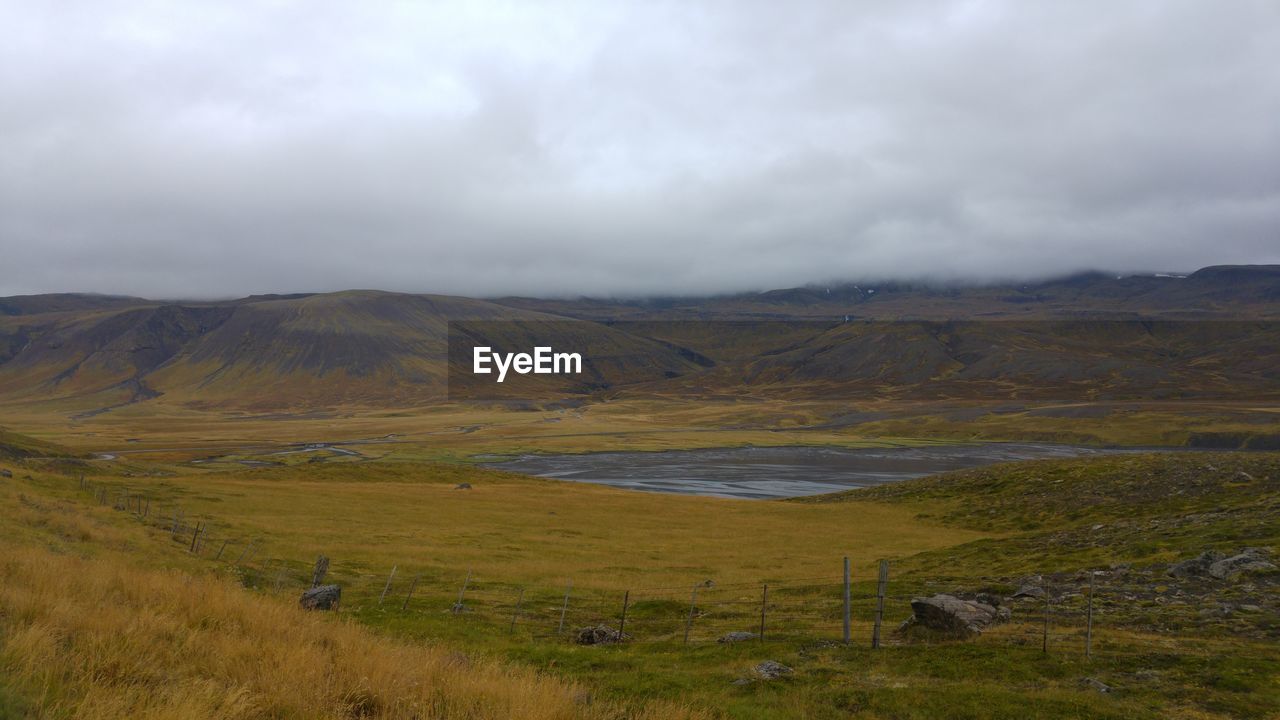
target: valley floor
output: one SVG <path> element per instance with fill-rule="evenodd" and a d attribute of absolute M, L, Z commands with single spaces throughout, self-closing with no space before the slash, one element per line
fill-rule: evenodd
<path fill-rule="evenodd" d="M 1261 569 L 1227 579 L 1167 576 L 1169 566 L 1209 549 L 1280 548 L 1280 456 L 1270 452 L 1143 455 L 1015 463 L 801 501 L 769 502 L 647 494 L 528 478 L 455 463 L 427 462 L 406 447 L 373 445 L 359 457 L 297 453 L 281 464 L 254 466 L 228 460 L 191 464 L 203 451 L 122 454 L 112 461 L 62 457 L 63 450 L 7 434 L 0 465 L 13 476 L 0 481 L 5 560 L 0 565 L 0 706 L 13 717 L 680 717 L 967 717 L 1264 718 L 1280 712 L 1280 575 Z M 897 633 L 914 597 L 938 593 L 999 596 L 1012 610 L 1011 620 L 970 641 Z M 295 604 L 319 553 L 331 558 L 327 580 L 344 587 L 337 616 L 304 613 Z M 631 641 L 613 646 L 578 646 L 570 638 L 582 626 L 623 624 Z M 881 559 L 889 561 L 880 650 L 869 648 L 879 599 L 875 573 Z M 842 644 L 842 563 L 852 561 L 851 645 Z M 768 659 L 795 670 L 779 680 L 757 680 L 751 669 Z M 716 641 L 730 631 L 759 632 L 763 608 L 766 638 L 728 644 Z M 1050 600 L 1013 598 L 1026 586 L 1047 590 Z M 1094 616 L 1088 640 L 1084 616 L 1091 597 Z"/>

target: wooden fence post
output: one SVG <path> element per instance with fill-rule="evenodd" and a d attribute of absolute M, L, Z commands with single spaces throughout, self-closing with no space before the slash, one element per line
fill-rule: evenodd
<path fill-rule="evenodd" d="M 402 605 L 402 611 L 407 610 L 408 605 L 421 575 L 422 574 L 417 574 L 414 578 Z"/>
<path fill-rule="evenodd" d="M 1086 626 L 1085 651 L 1086 659 L 1091 660 L 1092 636 L 1094 599 L 1094 586 L 1095 572 L 1091 569 L 1089 572 L 1089 590 L 1087 607 Z"/>
<path fill-rule="evenodd" d="M 1050 615 L 1051 605 L 1049 581 L 1046 577 L 1042 582 L 1042 588 L 1044 595 L 1044 608 L 1043 619 L 1042 642 L 1042 653 L 1047 653 L 1049 637 Z"/>
<path fill-rule="evenodd" d="M 618 639 L 620 643 L 622 641 L 629 604 L 629 589 L 624 594 L 624 599 L 620 621 L 620 624 L 618 632 Z"/>
<path fill-rule="evenodd" d="M 883 616 L 884 603 L 889 573 L 889 561 L 880 559 L 878 576 L 876 605 L 873 631 L 872 648 L 877 650 L 881 645 L 881 632 Z"/>
<path fill-rule="evenodd" d="M 561 611 L 557 633 L 558 635 L 562 634 L 564 625 L 572 587 L 572 580 L 570 579 L 566 588 Z"/>
<path fill-rule="evenodd" d="M 220 559 L 227 546 L 229 542 L 229 539 L 224 539 L 214 559 L 216 561 Z"/>
<path fill-rule="evenodd" d="M 195 554 L 197 543 L 204 524 L 198 522 L 193 531 L 193 537 L 189 551 Z"/>
<path fill-rule="evenodd" d="M 763 585 L 760 618 L 759 638 L 762 643 L 765 638 L 768 589 L 768 584 Z"/>
<path fill-rule="evenodd" d="M 693 620 L 695 612 L 697 592 L 700 583 L 694 585 L 691 594 L 691 599 L 684 632 L 684 644 L 688 645 Z"/>
<path fill-rule="evenodd" d="M 459 591 L 458 598 L 451 611 L 455 613 L 462 613 L 465 609 L 464 600 L 466 591 L 468 588 L 471 575 L 471 569 L 468 569 L 464 582 Z"/>
<path fill-rule="evenodd" d="M 252 541 L 247 544 L 238 557 L 234 564 L 235 566 L 239 566 L 251 552 L 255 547 L 257 541 Z"/>
<path fill-rule="evenodd" d="M 524 589 L 520 587 L 514 608 L 509 630 L 509 634 L 513 634 L 519 615 L 524 593 Z"/>
<path fill-rule="evenodd" d="M 851 637 L 851 581 L 850 560 L 846 555 L 843 560 L 843 641 L 846 645 L 850 643 Z"/>
<path fill-rule="evenodd" d="M 318 556 L 313 569 L 312 588 L 318 587 L 323 581 L 327 573 L 330 561 L 327 556 L 322 554 Z"/>
<path fill-rule="evenodd" d="M 383 604 L 385 597 L 388 592 L 397 569 L 399 565 L 394 565 L 385 584 L 379 600 L 379 607 Z"/>

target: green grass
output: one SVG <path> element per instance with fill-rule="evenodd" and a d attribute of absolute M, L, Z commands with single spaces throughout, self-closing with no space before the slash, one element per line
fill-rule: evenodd
<path fill-rule="evenodd" d="M 180 504 L 190 521 L 210 521 L 212 540 L 199 558 L 186 553 L 190 534 L 175 541 L 154 515 L 149 523 L 94 505 L 67 469 L 46 461 L 9 462 L 25 491 L 45 505 L 62 504 L 119 530 L 89 532 L 144 566 L 207 567 L 274 601 L 291 604 L 319 551 L 333 558 L 331 578 L 344 586 L 343 616 L 390 638 L 439 644 L 583 683 L 597 699 L 633 706 L 655 700 L 687 703 L 714 715 L 738 718 L 844 717 L 853 712 L 872 718 L 1094 717 L 1098 718 L 1265 717 L 1280 711 L 1274 576 L 1253 577 L 1208 588 L 1163 578 L 1163 564 L 1208 547 L 1277 546 L 1277 454 L 1194 453 L 1176 456 L 1144 455 L 1009 464 L 804 501 L 760 502 L 657 495 L 525 478 L 464 465 L 395 460 L 256 468 L 201 469 L 155 462 L 101 463 L 91 483 L 147 493 L 156 512 Z M 1102 581 L 1125 592 L 1140 586 L 1151 590 L 1128 602 L 1110 589 L 1100 592 L 1094 659 L 1083 656 L 1080 596 L 1057 601 L 1049 654 L 1040 652 L 1038 604 L 1016 604 L 1014 622 L 971 642 L 910 643 L 892 634 L 913 594 L 1014 588 L 1022 575 L 1048 571 L 1061 589 L 1080 584 L 1075 571 L 1130 562 L 1134 568 Z M 597 620 L 615 625 L 624 589 L 632 590 L 628 627 L 637 640 L 619 647 L 582 647 L 552 636 L 565 581 L 574 578 L 569 630 Z M 893 558 L 883 650 L 870 650 L 874 562 Z M 839 558 L 848 553 L 854 560 L 854 644 L 839 645 Z M 756 628 L 760 583 L 771 582 L 770 641 L 725 645 L 713 642 L 724 631 Z M 16 542 L 76 544 L 84 529 L 76 522 L 32 528 L 9 518 Z M 1161 604 L 1182 591 L 1264 607 L 1225 618 L 1201 618 L 1201 604 Z M 259 538 L 263 549 L 242 569 L 211 560 L 220 537 Z M 765 658 L 795 667 L 794 677 L 765 683 L 732 684 Z M 681 642 L 691 585 L 711 576 L 717 586 L 701 591 L 691 646 Z M 474 574 L 463 616 L 447 612 L 468 569 Z M 400 566 L 386 605 L 377 602 L 391 565 Z M 400 609 L 410 578 L 422 575 L 407 612 Z M 525 589 L 523 612 L 510 632 L 514 600 Z M 1115 688 L 1105 695 L 1082 684 L 1090 676 Z"/>

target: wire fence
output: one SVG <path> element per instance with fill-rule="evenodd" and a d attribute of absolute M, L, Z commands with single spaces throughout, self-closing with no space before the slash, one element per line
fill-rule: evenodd
<path fill-rule="evenodd" d="M 1249 648 L 1280 639 L 1280 594 L 1271 583 L 1223 583 L 1130 575 L 1126 568 L 1024 576 L 892 576 L 889 561 L 857 566 L 834 562 L 832 575 L 760 583 L 718 583 L 709 579 L 683 586 L 618 589 L 575 586 L 571 581 L 560 587 L 533 586 L 466 572 L 458 577 L 444 570 L 397 563 L 382 574 L 336 564 L 318 577 L 315 559 L 288 558 L 272 553 L 263 539 L 238 535 L 230 525 L 207 516 L 187 516 L 179 504 L 162 504 L 127 488 L 89 483 L 81 476 L 80 488 L 98 503 L 132 515 L 190 553 L 235 568 L 245 586 L 269 592 L 300 591 L 327 579 L 341 586 L 341 606 L 414 617 L 442 616 L 485 632 L 504 633 L 526 641 L 577 642 L 584 629 L 603 628 L 606 639 L 630 644 L 701 645 L 744 642 L 865 643 L 875 648 L 925 644 L 967 637 L 976 643 L 1036 648 L 1044 652 L 1077 653 L 1089 657 L 1187 653 L 1221 649 L 1224 642 L 1236 642 L 1233 655 L 1249 654 Z M 976 604 L 980 622 L 993 610 L 997 614 L 972 633 L 959 621 L 948 632 L 907 621 L 919 615 L 912 604 L 942 594 Z"/>

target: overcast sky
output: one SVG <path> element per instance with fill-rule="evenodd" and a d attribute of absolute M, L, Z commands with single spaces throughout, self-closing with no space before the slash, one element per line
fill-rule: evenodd
<path fill-rule="evenodd" d="M 0 295 L 89 290 L 166 298 L 363 288 L 467 294 L 622 295 L 763 289 L 842 279 L 1032 277 L 1078 270 L 1188 270 L 1212 263 L 1280 263 L 1280 1 L 1210 0 L 619 2 L 31 2 L 0 0 Z"/>

